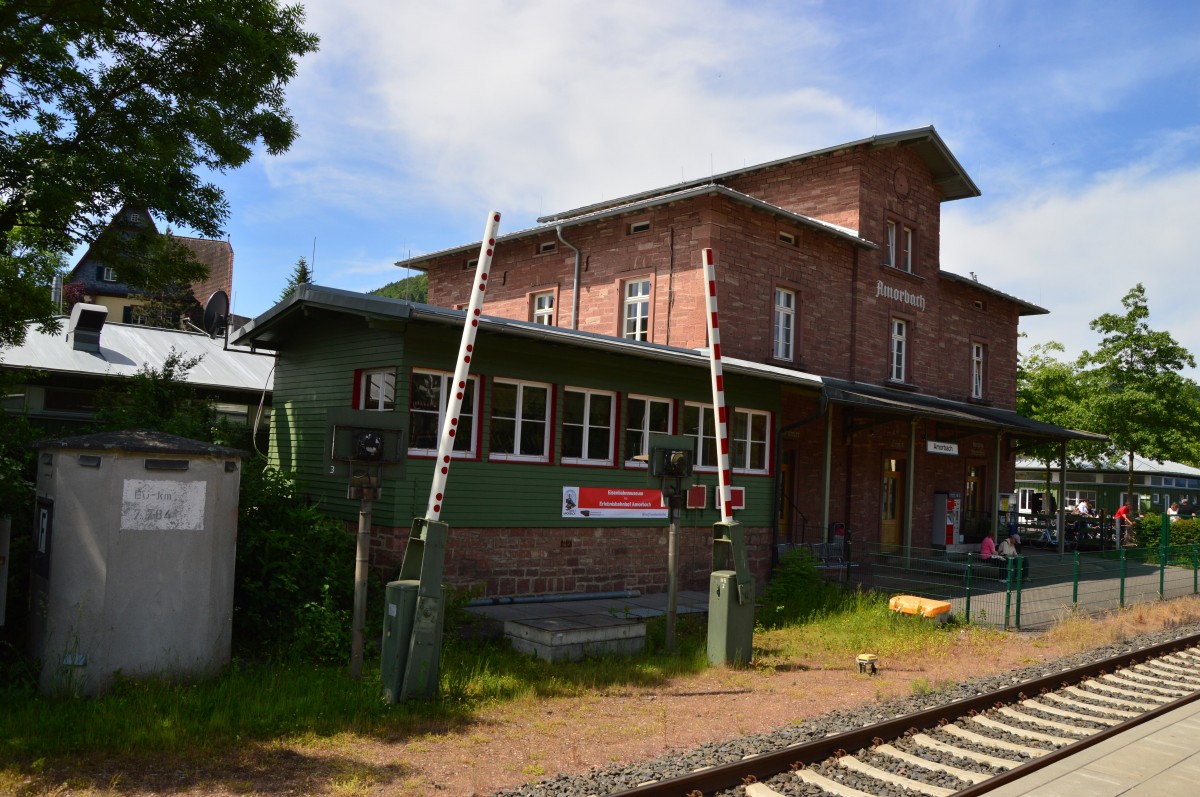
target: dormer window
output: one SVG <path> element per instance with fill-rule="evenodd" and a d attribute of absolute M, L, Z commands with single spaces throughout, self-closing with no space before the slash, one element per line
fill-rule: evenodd
<path fill-rule="evenodd" d="M 133 224 L 140 224 L 142 221 L 142 214 L 138 212 L 130 212 L 127 217 L 128 221 Z"/>
<path fill-rule="evenodd" d="M 117 282 L 117 276 L 115 268 L 105 266 L 102 268 L 101 279 L 105 282 Z"/>

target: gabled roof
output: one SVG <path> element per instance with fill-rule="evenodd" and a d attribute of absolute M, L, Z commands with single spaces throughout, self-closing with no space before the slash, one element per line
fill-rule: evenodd
<path fill-rule="evenodd" d="M 176 235 L 172 233 L 161 233 L 190 250 L 198 262 L 207 267 L 210 274 L 206 280 L 190 284 L 194 295 L 202 306 L 215 291 L 224 290 L 228 295 L 232 290 L 233 264 L 233 249 L 228 240 L 200 238 Z M 90 270 L 100 265 L 110 265 L 98 261 L 93 254 L 94 241 L 71 271 L 66 282 L 82 282 L 90 293 L 101 295 L 129 296 L 129 288 L 122 282 L 105 283 L 97 279 Z M 127 203 L 111 219 L 105 230 L 126 230 L 149 229 L 158 234 L 158 228 L 146 207 Z M 130 213 L 137 213 L 138 221 L 130 221 Z"/>
<path fill-rule="evenodd" d="M 734 201 L 790 221 L 798 225 L 831 235 L 853 245 L 868 249 L 879 249 L 878 245 L 860 237 L 857 231 L 787 210 L 725 186 L 713 183 L 704 183 L 673 192 L 651 196 L 625 204 L 599 209 L 551 224 L 545 224 L 500 236 L 496 239 L 497 243 L 535 236 L 555 234 L 558 230 L 693 198 L 713 195 L 726 197 Z M 479 252 L 481 241 L 441 250 L 396 262 L 395 266 L 412 269 L 421 269 L 423 263 L 442 257 L 455 254 L 474 254 Z"/>
<path fill-rule="evenodd" d="M 1018 307 L 1019 315 L 1023 316 L 1047 314 L 1051 311 L 981 283 L 974 279 L 943 270 L 938 270 L 939 278 L 967 286 L 1012 303 Z"/>
<path fill-rule="evenodd" d="M 980 191 L 940 137 L 933 126 L 875 136 L 726 172 L 712 176 L 645 191 L 542 217 L 537 220 L 543 223 L 558 222 L 610 208 L 642 201 L 655 196 L 682 191 L 708 183 L 718 183 L 756 172 L 856 147 L 879 148 L 894 146 L 912 146 L 930 170 L 934 184 L 941 192 L 943 201 L 979 196 Z"/>

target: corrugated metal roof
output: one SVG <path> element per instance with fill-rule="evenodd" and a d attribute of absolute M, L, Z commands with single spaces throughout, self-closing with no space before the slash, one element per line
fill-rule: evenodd
<path fill-rule="evenodd" d="M 1155 461 L 1134 455 L 1134 472 L 1142 474 L 1180 476 L 1192 478 L 1200 477 L 1200 468 L 1172 461 Z M 1128 473 L 1127 456 L 1115 461 L 1099 464 L 1092 462 L 1069 462 L 1068 470 L 1073 472 L 1084 471 L 1098 471 L 1124 473 Z M 1017 460 L 1016 467 L 1022 470 L 1045 470 L 1045 463 L 1039 460 L 1022 458 Z M 1059 468 L 1056 462 L 1052 468 L 1054 473 L 1058 472 Z"/>
<path fill-rule="evenodd" d="M 35 369 L 53 373 L 99 376 L 132 376 L 145 366 L 159 369 L 173 350 L 188 358 L 199 357 L 201 361 L 187 374 L 186 383 L 200 387 L 254 391 L 271 390 L 274 358 L 270 353 L 252 353 L 249 349 L 232 347 L 225 351 L 223 338 L 209 338 L 206 334 L 108 322 L 102 327 L 99 352 L 76 351 L 67 336 L 68 320 L 64 319 L 58 334 L 45 334 L 31 324 L 24 345 L 0 350 L 0 368 Z"/>

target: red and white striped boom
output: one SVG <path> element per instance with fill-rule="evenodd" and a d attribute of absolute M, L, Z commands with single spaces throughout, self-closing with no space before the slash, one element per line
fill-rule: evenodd
<path fill-rule="evenodd" d="M 732 521 L 728 417 L 725 401 L 717 304 L 717 287 L 714 262 L 714 254 L 712 248 L 706 248 L 701 251 L 707 290 L 707 318 L 710 349 L 710 368 L 712 384 L 715 428 L 719 455 L 718 484 L 722 521 L 727 522 Z"/>
<path fill-rule="evenodd" d="M 488 278 L 491 266 L 500 216 L 499 212 L 493 211 L 489 215 L 478 259 L 475 280 L 467 310 L 462 337 L 439 443 L 434 475 L 425 518 L 432 521 L 438 521 L 444 501 L 444 493 L 469 372 Z"/>

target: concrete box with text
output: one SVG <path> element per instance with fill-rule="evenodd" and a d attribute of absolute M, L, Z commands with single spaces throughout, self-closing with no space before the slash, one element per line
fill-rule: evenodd
<path fill-rule="evenodd" d="M 116 676 L 191 679 L 217 674 L 230 660 L 236 536 L 241 451 L 154 432 L 132 431 L 42 441 L 38 452 L 37 505 L 31 579 L 31 656 L 41 661 L 41 690 L 92 695 L 106 691 Z"/>

